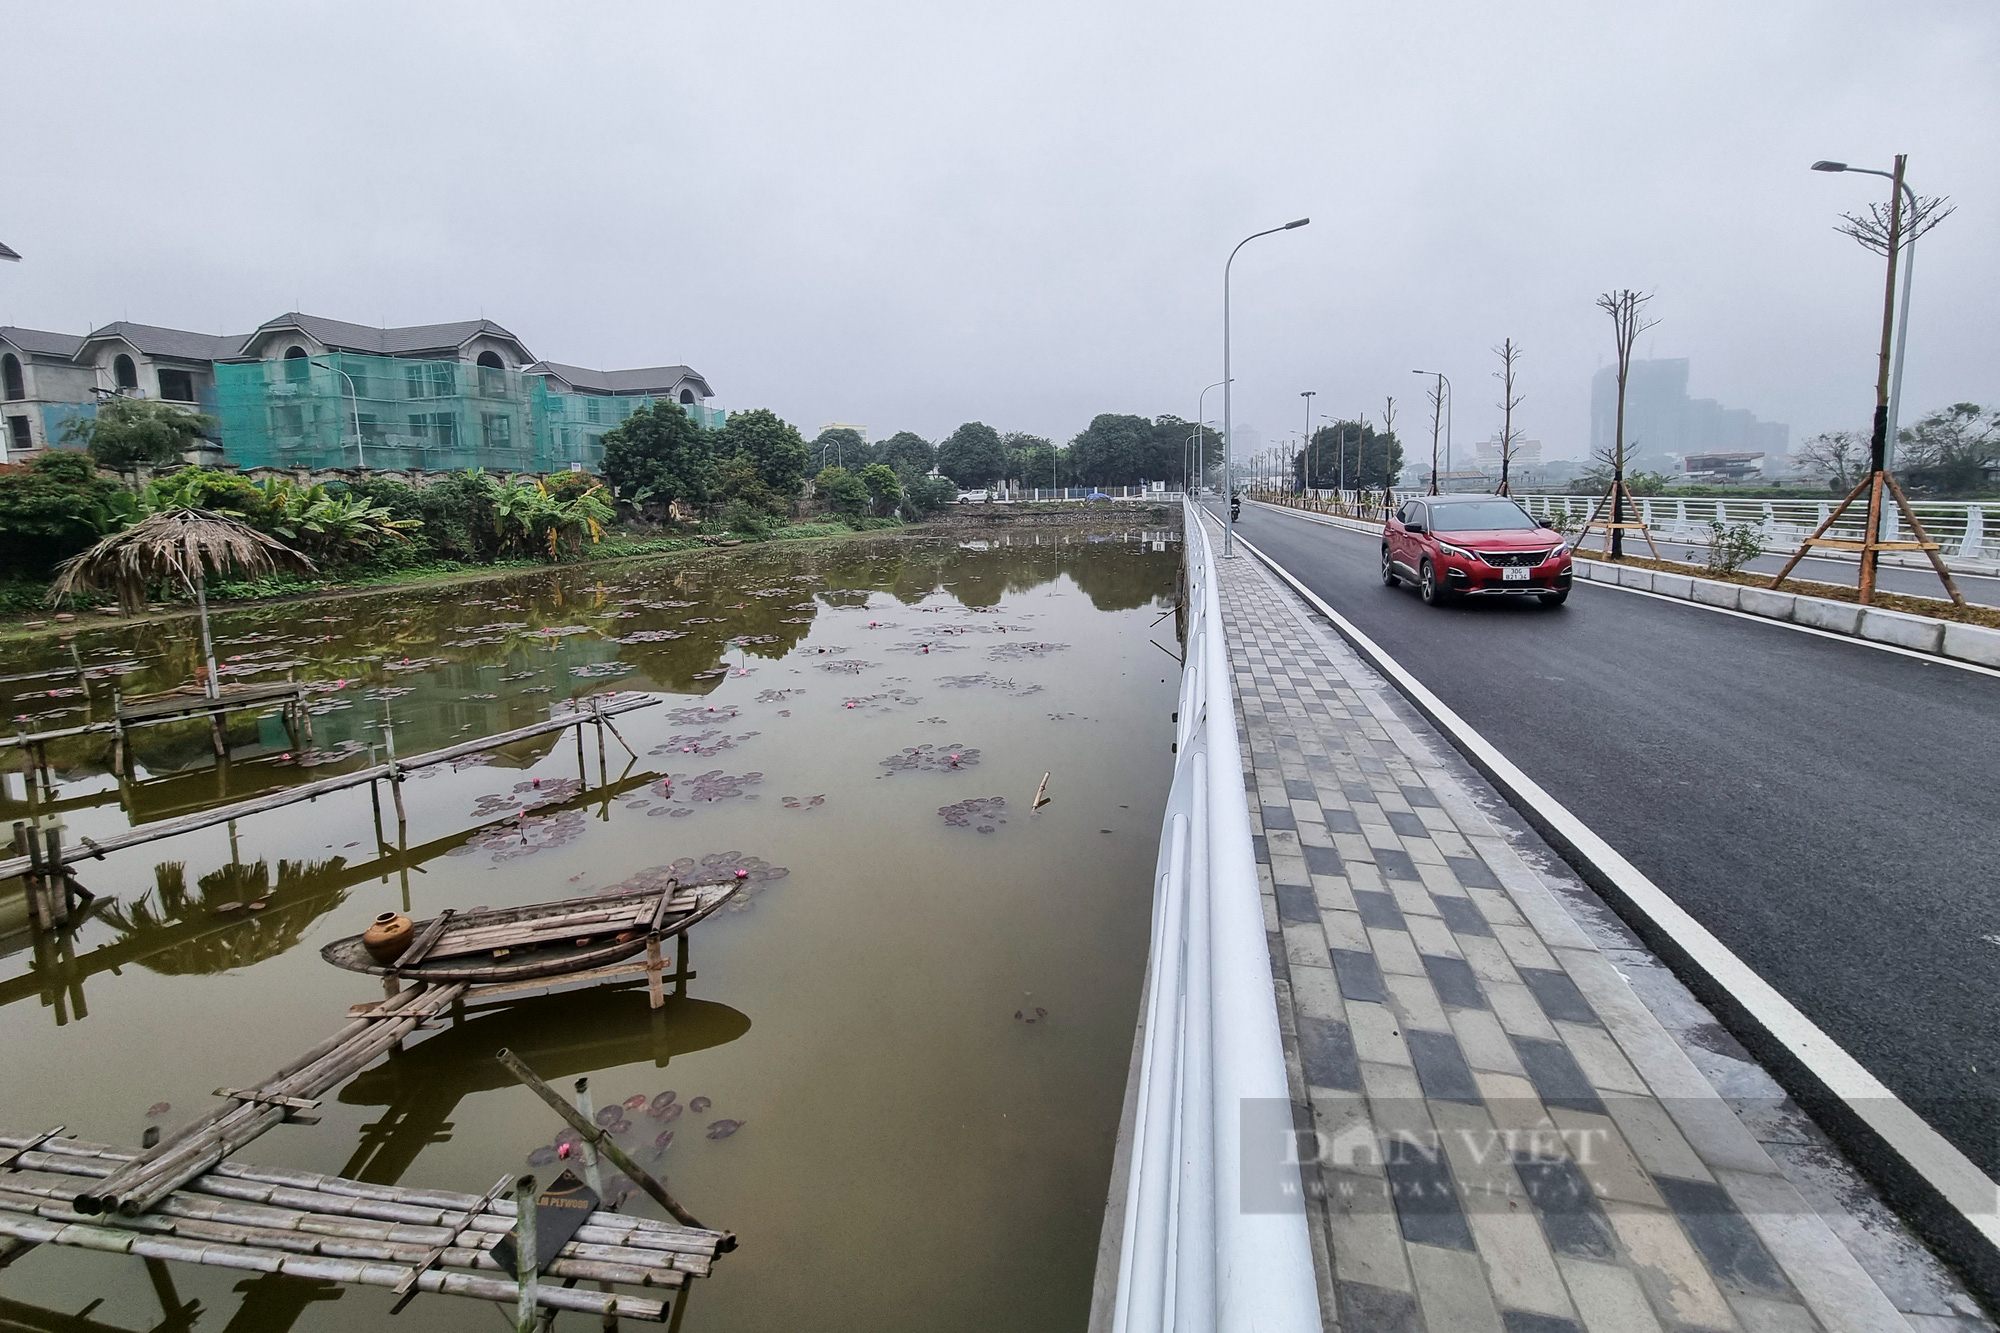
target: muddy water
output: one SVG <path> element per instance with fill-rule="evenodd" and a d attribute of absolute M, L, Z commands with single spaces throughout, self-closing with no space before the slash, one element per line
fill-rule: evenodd
<path fill-rule="evenodd" d="M 702 1219 L 743 1237 L 692 1297 L 689 1329 L 1075 1329 L 1083 1324 L 1144 959 L 1150 870 L 1169 774 L 1173 689 L 1171 595 L 1179 554 L 1171 534 L 1039 534 L 981 540 L 907 539 L 791 547 L 229 613 L 216 618 L 217 651 L 233 678 L 308 680 L 314 688 L 313 743 L 295 747 L 277 718 L 238 718 L 218 766 L 204 725 L 162 727 L 140 737 L 126 781 L 111 776 L 102 740 L 68 742 L 51 751 L 67 842 L 352 768 L 392 733 L 403 756 L 546 717 L 551 701 L 606 690 L 657 691 L 666 702 L 618 719 L 638 757 L 561 732 L 407 782 L 409 826 L 400 850 L 392 807 L 380 842 L 365 788 L 118 854 L 82 874 L 104 905 L 65 941 L 33 941 L 16 884 L 0 890 L 0 1125 L 16 1132 L 61 1123 L 88 1139 L 126 1143 L 206 1109 L 213 1087 L 249 1083 L 328 1032 L 379 983 L 323 964 L 317 950 L 382 911 L 529 902 L 581 893 L 682 858 L 731 853 L 789 870 L 695 931 L 687 991 L 655 1015 L 635 989 L 544 997 L 465 1017 L 362 1073 L 328 1099 L 320 1126 L 279 1128 L 242 1153 L 244 1160 L 478 1192 L 552 1142 L 561 1125 L 491 1059 L 505 1045 L 553 1081 L 589 1075 L 597 1105 L 672 1090 L 690 1108 L 654 1168 Z M 197 660 L 191 625 L 102 627 L 0 656 L 0 709 L 34 729 L 103 716 L 112 679 L 134 694 L 185 682 Z M 178 1300 L 200 1302 L 194 1328 L 247 1332 L 388 1327 L 386 1293 L 174 1266 Z M 0 1299 L 89 1316 L 118 1329 L 159 1325 L 160 1299 L 138 1260 L 43 1248 L 0 1273 Z M 496 1316 L 461 1299 L 420 1297 L 423 1327 L 488 1329 Z M 627 1142 L 649 1159 L 662 1126 L 636 1113 Z M 549 796 L 520 831 L 467 839 Z M 15 770 L 0 815 L 20 819 L 25 785 Z M 1029 805 L 1045 770 L 1053 803 L 1030 818 Z"/>

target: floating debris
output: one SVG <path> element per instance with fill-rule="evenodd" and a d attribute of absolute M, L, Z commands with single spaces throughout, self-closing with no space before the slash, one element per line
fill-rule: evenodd
<path fill-rule="evenodd" d="M 910 747 L 881 761 L 879 765 L 890 770 L 890 775 L 899 772 L 953 772 L 977 766 L 981 756 L 981 750 L 950 743 L 940 745 L 925 745 Z"/>
<path fill-rule="evenodd" d="M 996 825 L 1008 822 L 1001 813 L 1006 809 L 1006 799 L 1001 796 L 973 798 L 938 808 L 938 813 L 949 827 L 976 827 L 980 833 L 993 833 Z"/>

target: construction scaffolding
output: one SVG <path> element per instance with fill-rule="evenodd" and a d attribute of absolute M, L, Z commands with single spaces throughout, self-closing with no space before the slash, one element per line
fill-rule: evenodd
<path fill-rule="evenodd" d="M 470 468 L 533 473 L 602 468 L 604 435 L 654 398 L 552 392 L 544 376 L 451 360 L 423 360 L 331 353 L 308 358 L 216 364 L 216 406 L 226 458 L 240 467 L 312 468 L 364 467 L 389 470 L 455 471 Z M 682 406 L 701 426 L 718 427 L 723 413 L 697 404 Z"/>

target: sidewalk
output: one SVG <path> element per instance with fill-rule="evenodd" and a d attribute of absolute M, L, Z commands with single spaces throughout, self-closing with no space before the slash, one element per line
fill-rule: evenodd
<path fill-rule="evenodd" d="M 1325 1326 L 1353 1333 L 1643 1333 L 1691 1330 L 1958 1333 L 1995 1329 L 1952 1277 L 1910 1237 L 1773 1083 L 1423 719 L 1248 553 L 1218 563 L 1286 1055 L 1301 1151 Z"/>

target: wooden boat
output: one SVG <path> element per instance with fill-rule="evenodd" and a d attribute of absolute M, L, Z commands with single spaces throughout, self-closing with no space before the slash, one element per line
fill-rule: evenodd
<path fill-rule="evenodd" d="M 669 879 L 662 888 L 611 893 L 500 909 L 452 910 L 413 925 L 410 945 L 401 956 L 385 963 L 369 953 L 360 934 L 335 940 L 320 951 L 327 962 L 348 970 L 425 981 L 491 983 L 553 977 L 612 964 L 644 951 L 652 934 L 665 938 L 680 934 L 719 909 L 748 881 L 747 876 L 733 874 L 717 883 L 684 885 Z"/>

